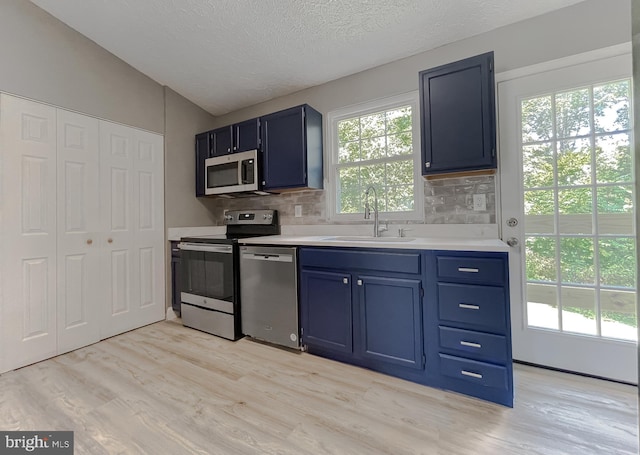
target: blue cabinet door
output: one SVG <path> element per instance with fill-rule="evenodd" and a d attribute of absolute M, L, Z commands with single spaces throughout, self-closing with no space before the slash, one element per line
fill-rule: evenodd
<path fill-rule="evenodd" d="M 306 185 L 306 158 L 304 112 L 304 106 L 299 106 L 262 117 L 263 178 L 263 185 L 265 189 L 272 189 L 302 187 Z"/>
<path fill-rule="evenodd" d="M 421 280 L 366 276 L 358 276 L 357 283 L 359 291 L 360 337 L 360 345 L 363 357 L 386 363 L 395 364 L 417 369 L 423 369 L 423 341 L 421 287 Z"/>
<path fill-rule="evenodd" d="M 195 191 L 196 197 L 205 196 L 205 160 L 210 157 L 211 151 L 210 138 L 211 136 L 209 132 L 197 134 L 195 140 Z"/>
<path fill-rule="evenodd" d="M 348 353 L 353 352 L 352 325 L 352 309 L 351 276 L 345 273 L 340 273 L 317 271 L 311 271 L 303 269 L 300 276 L 301 308 L 301 315 L 302 335 L 304 344 L 332 350 L 337 352 Z"/>
<path fill-rule="evenodd" d="M 495 139 L 495 106 L 493 60 L 493 51 L 478 56 L 420 72 L 421 124 L 422 154 L 422 174 L 430 174 L 496 168 Z"/>
<path fill-rule="evenodd" d="M 233 152 L 236 153 L 252 150 L 257 150 L 260 146 L 260 134 L 259 136 L 260 123 L 258 118 L 248 120 L 233 125 Z"/>
<path fill-rule="evenodd" d="M 226 126 L 212 131 L 212 144 L 213 156 L 220 156 L 232 153 L 232 126 Z"/>

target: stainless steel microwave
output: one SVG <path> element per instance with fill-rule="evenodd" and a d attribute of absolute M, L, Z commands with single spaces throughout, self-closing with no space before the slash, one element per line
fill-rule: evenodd
<path fill-rule="evenodd" d="M 217 157 L 209 158 L 205 160 L 205 195 L 214 195 L 245 192 L 257 192 L 259 188 L 258 167 L 258 150 L 252 150 L 244 152 L 225 155 Z"/>

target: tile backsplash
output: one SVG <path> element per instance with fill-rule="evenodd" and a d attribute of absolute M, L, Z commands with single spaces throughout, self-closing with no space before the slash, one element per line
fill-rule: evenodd
<path fill-rule="evenodd" d="M 496 224 L 495 179 L 493 175 L 480 176 L 443 178 L 424 181 L 425 202 L 424 207 L 424 224 Z M 322 190 L 304 190 L 264 196 L 241 197 L 232 199 L 218 197 L 212 205 L 216 221 L 221 225 L 224 210 L 260 209 L 275 209 L 279 211 L 281 225 L 299 225 L 338 224 L 327 219 L 326 206 L 326 192 Z M 473 211 L 473 194 L 484 194 L 486 199 L 486 211 Z M 295 218 L 294 205 L 302 205 L 302 217 Z"/>

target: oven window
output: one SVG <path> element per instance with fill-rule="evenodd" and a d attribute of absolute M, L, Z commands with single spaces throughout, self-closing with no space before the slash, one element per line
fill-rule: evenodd
<path fill-rule="evenodd" d="M 213 188 L 238 185 L 238 162 L 233 162 L 229 163 L 213 165 L 207 167 L 207 188 Z"/>
<path fill-rule="evenodd" d="M 183 250 L 181 258 L 183 267 L 183 287 L 182 292 L 215 299 L 233 302 L 233 254 L 212 252 L 195 251 Z"/>

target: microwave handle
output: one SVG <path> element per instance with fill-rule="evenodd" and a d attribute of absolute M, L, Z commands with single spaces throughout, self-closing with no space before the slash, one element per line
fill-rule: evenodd
<path fill-rule="evenodd" d="M 241 182 L 242 184 L 246 184 L 247 180 L 247 165 L 245 164 L 245 160 L 244 160 L 240 162 L 241 174 Z"/>

